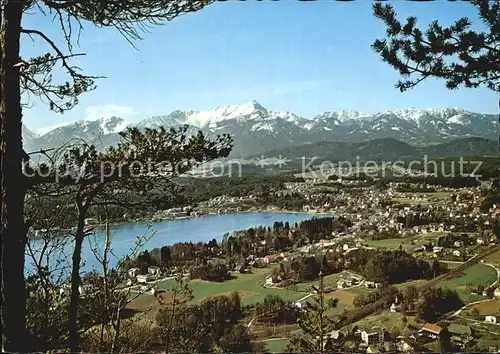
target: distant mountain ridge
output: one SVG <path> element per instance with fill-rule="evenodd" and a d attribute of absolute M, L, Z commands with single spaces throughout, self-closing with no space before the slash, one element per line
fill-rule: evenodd
<path fill-rule="evenodd" d="M 474 113 L 458 108 L 426 109 L 417 109 L 413 108 L 369 114 L 353 110 L 343 110 L 322 113 L 311 118 L 305 118 L 290 112 L 275 112 L 254 101 L 243 104 L 220 106 L 210 111 L 177 110 L 165 115 L 146 118 L 136 123 L 129 123 L 119 117 L 109 117 L 91 121 L 85 120 L 60 124 L 51 128 L 41 129 L 35 132 L 23 126 L 23 137 L 26 151 L 57 147 L 74 138 L 84 139 L 102 148 L 119 142 L 118 132 L 129 126 L 157 128 L 161 126 L 171 127 L 186 124 L 210 134 L 227 133 L 234 137 L 235 144 L 232 157 L 250 156 L 274 149 L 282 149 L 309 143 L 339 141 L 361 142 L 377 139 L 392 138 L 418 146 L 445 142 L 465 137 L 479 137 L 496 140 L 498 115 Z"/>
<path fill-rule="evenodd" d="M 262 158 L 281 157 L 285 159 L 297 160 L 303 158 L 335 162 L 342 161 L 354 161 L 357 159 L 361 161 L 371 160 L 390 161 L 410 159 L 419 159 L 425 156 L 431 158 L 464 157 L 499 155 L 497 142 L 482 138 L 473 137 L 454 140 L 449 142 L 425 146 L 414 146 L 392 138 L 388 138 L 376 139 L 365 142 L 321 142 L 268 151 L 254 158 Z"/>

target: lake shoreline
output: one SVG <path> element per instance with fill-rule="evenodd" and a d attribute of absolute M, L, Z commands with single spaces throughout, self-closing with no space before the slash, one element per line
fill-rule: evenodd
<path fill-rule="evenodd" d="M 258 210 L 243 210 L 221 213 L 209 213 L 193 216 L 187 216 L 167 218 L 148 218 L 131 220 L 117 221 L 110 221 L 107 225 L 113 226 L 117 226 L 129 224 L 145 223 L 149 225 L 166 221 L 172 221 L 194 219 L 210 216 L 238 214 L 253 213 L 264 213 L 287 214 L 315 215 L 322 216 L 334 216 L 335 214 L 326 212 L 306 211 L 273 210 L 260 209 Z M 72 236 L 74 232 L 72 229 L 64 229 L 60 230 L 53 230 L 54 235 L 56 233 L 60 234 L 59 237 L 63 237 Z M 86 225 L 86 229 L 96 228 L 104 230 L 106 224 L 103 223 L 99 224 Z M 39 240 L 43 240 L 43 237 L 32 233 L 30 239 Z M 57 237 L 59 236 L 52 235 L 52 237 Z"/>
<path fill-rule="evenodd" d="M 128 222 L 115 223 L 112 228 L 112 244 L 114 255 L 118 258 L 130 253 L 136 242 L 138 236 L 155 234 L 152 238 L 148 240 L 143 249 L 150 249 L 173 245 L 177 243 L 189 243 L 208 242 L 214 239 L 220 242 L 225 234 L 240 230 L 245 230 L 253 227 L 264 226 L 273 226 L 273 222 L 288 222 L 292 225 L 293 223 L 308 220 L 321 214 L 304 212 L 254 211 L 249 210 L 232 213 L 203 215 L 212 217 L 186 218 L 177 222 L 167 222 L 171 220 L 156 221 Z M 103 240 L 104 240 L 102 228 L 94 225 L 94 231 L 93 236 L 86 237 L 82 251 L 82 262 L 86 263 L 82 268 L 83 272 L 91 271 L 92 266 L 98 266 L 90 246 L 102 251 L 104 247 Z M 66 238 L 67 242 L 61 245 L 61 251 L 70 263 L 74 245 L 74 237 L 60 234 L 61 238 Z M 43 246 L 44 240 L 31 238 L 29 242 L 35 251 Z M 32 266 L 27 264 L 26 270 L 30 271 Z M 112 263 L 116 261 L 113 256 Z M 52 240 L 56 242 L 56 236 Z"/>

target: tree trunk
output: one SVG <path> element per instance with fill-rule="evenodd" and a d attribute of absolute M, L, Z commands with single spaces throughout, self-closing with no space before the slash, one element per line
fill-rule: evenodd
<path fill-rule="evenodd" d="M 22 169 L 22 140 L 21 123 L 22 115 L 20 97 L 19 69 L 13 65 L 19 62 L 19 52 L 21 23 L 24 1 L 8 1 L 4 6 L 1 37 L 2 47 L 1 89 L 2 152 L 2 301 L 2 326 L 3 344 L 6 351 L 24 351 L 26 324 L 25 316 L 26 306 L 26 299 L 24 273 L 24 258 L 26 238 L 26 228 L 24 220 L 24 196 L 25 190 Z"/>
<path fill-rule="evenodd" d="M 77 318 L 79 295 L 79 288 L 81 280 L 80 277 L 81 253 L 85 235 L 84 231 L 85 223 L 86 208 L 82 205 L 78 205 L 78 219 L 77 230 L 75 234 L 75 246 L 72 258 L 71 290 L 70 302 L 70 306 L 68 314 L 69 348 L 72 352 L 78 351 L 79 341 L 77 327 Z"/>
<path fill-rule="evenodd" d="M 115 331 L 114 337 L 111 349 L 111 353 L 117 353 L 119 348 L 119 341 L 121 333 L 121 305 L 122 307 L 121 301 L 118 305 L 118 308 L 116 316 L 116 322 L 113 326 Z"/>
<path fill-rule="evenodd" d="M 2 116 L 1 109 L 0 110 L 0 197 L 2 198 L 0 202 L 0 262 L 0 290 L 0 304 L 3 304 L 3 282 L 1 266 L 2 265 L 3 241 L 3 212 L 4 208 L 3 195 L 3 176 L 2 169 L 3 171 L 2 157 L 3 153 L 2 152 L 3 131 Z M 2 64 L 3 52 L 2 47 L 3 41 L 1 38 L 1 29 L 3 25 L 3 8 L 0 7 L 0 73 L 2 73 Z M 1 79 L 0 81 L 0 106 L 1 108 L 2 97 L 2 90 Z M 2 342 L 1 351 L 5 353 L 4 342 L 6 338 L 2 337 Z M 0 322 L 1 322 L 3 332 L 3 318 Z"/>

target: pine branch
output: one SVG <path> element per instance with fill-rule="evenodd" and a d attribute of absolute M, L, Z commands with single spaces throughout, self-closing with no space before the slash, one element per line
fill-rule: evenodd
<path fill-rule="evenodd" d="M 442 28 L 437 21 L 433 22 L 425 33 L 416 27 L 416 17 L 409 17 L 404 27 L 396 18 L 396 14 L 392 6 L 376 3 L 373 8 L 375 16 L 383 21 L 387 28 L 387 39 L 378 39 L 372 44 L 372 48 L 379 54 L 383 60 L 398 70 L 403 77 L 410 77 L 414 74 L 418 74 L 416 80 L 399 81 L 396 86 L 402 91 L 412 88 L 429 77 L 436 77 L 444 79 L 448 88 L 453 89 L 461 85 L 468 87 L 478 87 L 482 85 L 495 91 L 500 91 L 499 79 L 500 75 L 500 33 L 493 30 L 499 26 L 498 14 L 499 6 L 483 5 L 487 2 L 471 1 L 479 9 L 482 18 L 491 25 L 491 33 L 477 33 L 467 29 L 472 24 L 468 18 L 461 18 L 449 27 Z M 497 10 L 497 16 L 492 16 Z M 453 60 L 458 56 L 459 61 Z"/>

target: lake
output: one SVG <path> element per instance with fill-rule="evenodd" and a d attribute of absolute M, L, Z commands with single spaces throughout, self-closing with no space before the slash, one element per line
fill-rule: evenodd
<path fill-rule="evenodd" d="M 310 219 L 316 215 L 304 213 L 258 212 L 243 212 L 230 214 L 209 215 L 200 217 L 152 222 L 139 222 L 135 223 L 110 225 L 113 256 L 110 261 L 111 265 L 115 265 L 118 258 L 130 253 L 138 236 L 147 236 L 154 235 L 143 248 L 149 250 L 153 248 L 173 244 L 179 242 L 207 242 L 213 239 L 220 241 L 225 233 L 257 226 L 272 226 L 275 221 L 289 222 L 292 227 L 295 222 Z M 91 249 L 92 248 L 102 251 L 104 247 L 104 230 L 96 229 L 95 233 L 85 240 L 82 255 L 83 264 L 82 268 L 83 272 L 91 270 L 93 266 L 100 266 Z M 71 254 L 74 242 L 69 237 L 63 249 L 51 255 L 51 266 L 56 258 L 64 261 L 62 266 L 71 264 Z M 33 266 L 31 257 L 27 256 L 25 268 L 28 272 L 32 270 Z M 40 241 L 35 240 L 30 242 L 34 250 L 40 247 Z M 318 213 L 317 217 L 323 216 Z"/>

